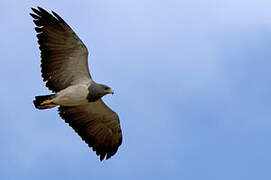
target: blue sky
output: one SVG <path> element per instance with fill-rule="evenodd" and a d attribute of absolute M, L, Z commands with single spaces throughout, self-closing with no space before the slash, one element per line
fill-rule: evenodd
<path fill-rule="evenodd" d="M 1 40 L 0 51 L 2 55 L 0 77 L 2 85 L 0 89 L 1 102 L 0 151 L 0 179 L 68 179 L 132 179 L 181 179 L 190 180 L 207 179 L 211 180 L 270 179 L 271 125 L 270 119 L 271 97 L 271 50 L 271 1 L 263 0 L 256 1 L 248 0 L 220 0 L 192 1 L 172 0 L 167 1 L 153 0 L 64 1 L 26 1 L 2 0 L 0 4 Z M 45 87 L 40 75 L 40 58 L 32 20 L 29 14 L 30 8 L 36 6 L 55 11 L 63 17 L 88 47 L 90 54 L 89 60 L 90 70 L 95 81 L 107 84 L 115 90 L 114 96 L 103 97 L 107 104 L 119 114 L 124 138 L 117 154 L 109 160 L 101 163 L 95 155 L 57 114 L 56 109 L 45 111 L 37 111 L 32 104 L 33 96 L 50 93 Z"/>

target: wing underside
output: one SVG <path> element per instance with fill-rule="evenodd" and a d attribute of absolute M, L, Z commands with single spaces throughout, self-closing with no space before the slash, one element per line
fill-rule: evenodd
<path fill-rule="evenodd" d="M 91 78 L 88 67 L 88 51 L 84 44 L 63 19 L 58 15 L 54 12 L 51 14 L 39 7 L 36 9 L 32 8 L 34 14 L 30 13 L 36 26 L 35 31 L 36 29 L 37 34 L 38 42 L 40 46 L 41 56 L 41 68 L 43 80 L 45 81 L 48 88 L 54 92 L 57 92 L 71 85 L 79 83 L 83 81 L 87 81 L 91 80 Z"/>
<path fill-rule="evenodd" d="M 100 158 L 101 162 L 106 156 L 106 160 L 107 159 L 114 155 L 117 151 L 122 142 L 122 134 L 119 121 L 118 115 L 105 105 L 101 99 L 96 102 L 90 103 L 85 105 L 69 107 L 61 106 L 59 108 L 59 114 L 78 134 L 89 146 L 93 148 L 93 149 Z"/>

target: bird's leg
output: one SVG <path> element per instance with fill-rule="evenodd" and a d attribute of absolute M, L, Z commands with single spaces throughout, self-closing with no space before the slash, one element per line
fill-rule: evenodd
<path fill-rule="evenodd" d="M 50 100 L 46 100 L 41 103 L 41 105 L 46 105 L 52 104 L 56 105 L 53 103 L 53 99 L 48 99 Z"/>

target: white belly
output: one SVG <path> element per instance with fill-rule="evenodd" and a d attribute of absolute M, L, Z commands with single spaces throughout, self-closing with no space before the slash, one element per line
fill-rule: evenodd
<path fill-rule="evenodd" d="M 80 84 L 71 86 L 65 89 L 58 92 L 53 100 L 53 103 L 64 106 L 73 106 L 80 105 L 88 103 L 87 97 L 89 92 L 88 90 L 89 84 L 89 83 L 87 84 Z"/>

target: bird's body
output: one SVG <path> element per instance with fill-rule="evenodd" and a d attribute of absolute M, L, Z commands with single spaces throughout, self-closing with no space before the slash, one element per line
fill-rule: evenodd
<path fill-rule="evenodd" d="M 74 106 L 83 105 L 89 103 L 88 99 L 87 98 L 89 94 L 89 90 L 88 89 L 91 83 L 92 82 L 87 82 L 89 83 L 83 83 L 75 85 L 70 86 L 56 93 L 54 97 L 50 101 L 50 103 L 57 105 L 64 106 Z"/>
<path fill-rule="evenodd" d="M 87 96 L 89 95 L 89 91 L 88 89 L 90 85 L 91 87 L 91 82 L 87 82 L 89 83 L 83 83 L 67 87 L 67 88 L 56 93 L 56 97 L 54 98 L 52 102 L 58 105 L 67 106 L 72 106 L 83 105 L 89 103 Z"/>
<path fill-rule="evenodd" d="M 54 94 L 49 95 L 37 96 L 33 102 L 37 109 L 47 109 L 59 106 L 59 114 L 78 134 L 96 153 L 100 158 L 100 160 L 107 159 L 114 155 L 117 151 L 122 142 L 122 135 L 118 115 L 107 106 L 104 103 L 101 98 L 107 94 L 113 94 L 113 90 L 105 85 L 96 83 L 92 78 L 89 72 L 88 65 L 88 51 L 85 45 L 62 18 L 54 12 L 51 14 L 39 7 L 37 9 L 31 8 L 35 14 L 29 13 L 34 19 L 36 26 L 37 37 L 41 52 L 41 70 L 43 79 L 46 83 L 46 85 Z"/>

